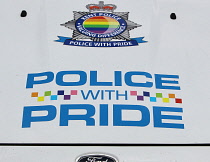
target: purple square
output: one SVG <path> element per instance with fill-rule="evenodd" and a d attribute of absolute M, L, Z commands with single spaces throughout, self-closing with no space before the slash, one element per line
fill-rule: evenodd
<path fill-rule="evenodd" d="M 144 96 L 150 97 L 150 92 L 145 92 L 144 90 L 143 95 Z"/>
<path fill-rule="evenodd" d="M 64 100 L 70 100 L 71 99 L 71 95 L 64 95 Z"/>
<path fill-rule="evenodd" d="M 137 96 L 137 100 L 139 100 L 144 101 L 144 96 Z"/>
<path fill-rule="evenodd" d="M 58 95 L 64 95 L 64 90 L 59 90 L 57 94 Z"/>

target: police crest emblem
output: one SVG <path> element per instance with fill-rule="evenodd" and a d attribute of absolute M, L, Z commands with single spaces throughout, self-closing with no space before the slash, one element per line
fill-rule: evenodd
<path fill-rule="evenodd" d="M 129 15 L 129 12 L 113 12 L 118 7 L 113 4 L 106 4 L 102 1 L 100 1 L 99 4 L 89 4 L 85 7 L 90 11 L 88 12 L 78 12 L 74 11 L 74 19 L 65 23 L 60 25 L 73 30 L 72 38 L 63 37 L 59 36 L 59 40 L 56 42 L 62 42 L 66 45 L 76 46 L 95 47 L 115 47 L 134 46 L 138 45 L 139 43 L 143 43 L 147 42 L 142 39 L 145 37 L 134 38 L 130 38 L 130 31 L 137 28 L 142 26 L 133 22 L 128 19 Z M 84 41 L 88 39 L 90 41 Z"/>

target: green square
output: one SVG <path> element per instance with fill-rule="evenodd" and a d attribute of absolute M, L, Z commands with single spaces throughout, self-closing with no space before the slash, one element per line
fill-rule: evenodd
<path fill-rule="evenodd" d="M 44 96 L 51 96 L 51 91 L 46 91 Z"/>
<path fill-rule="evenodd" d="M 162 98 L 162 93 L 156 93 L 156 97 L 158 98 Z"/>

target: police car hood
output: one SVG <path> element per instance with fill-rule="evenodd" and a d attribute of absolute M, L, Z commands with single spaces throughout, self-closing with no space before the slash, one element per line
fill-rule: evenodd
<path fill-rule="evenodd" d="M 209 68 L 210 37 L 209 30 L 209 1 L 205 0 L 201 1 L 193 0 L 177 1 L 155 0 L 105 1 L 88 1 L 82 0 L 72 1 L 68 0 L 58 1 L 41 0 L 31 1 L 23 1 L 1 0 L 2 9 L 0 10 L 1 24 L 1 37 L 0 41 L 1 47 L 0 72 L 1 76 L 0 93 L 1 103 L 0 123 L 1 134 L 0 143 L 105 143 L 158 144 L 209 143 L 209 112 L 210 85 Z"/>

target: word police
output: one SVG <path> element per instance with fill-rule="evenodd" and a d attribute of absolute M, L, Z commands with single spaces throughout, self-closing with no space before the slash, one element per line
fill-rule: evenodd
<path fill-rule="evenodd" d="M 36 85 L 45 84 L 50 83 L 54 81 L 59 86 L 82 86 L 88 83 L 89 83 L 90 86 L 123 86 L 124 84 L 128 86 L 135 87 L 145 87 L 150 88 L 154 86 L 155 84 L 156 89 L 181 90 L 180 89 L 179 82 L 176 80 L 180 78 L 179 77 L 178 75 L 174 75 L 156 74 L 153 76 L 149 73 L 148 72 L 134 71 L 127 72 L 124 74 L 120 71 L 114 71 L 114 75 L 109 77 L 113 79 L 111 80 L 113 81 L 99 81 L 98 77 L 99 75 L 97 71 L 90 71 L 88 74 L 84 71 L 61 71 L 56 74 L 52 72 L 47 72 L 28 74 L 26 86 L 26 88 L 32 88 Z M 78 77 L 78 81 L 69 81 L 74 79 Z M 64 80 L 64 78 L 68 78 L 68 82 Z M 104 74 L 99 74 L 102 75 Z"/>

